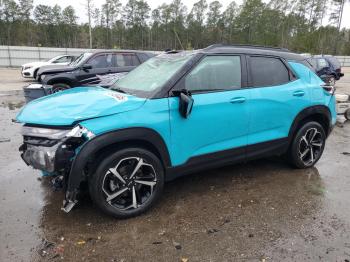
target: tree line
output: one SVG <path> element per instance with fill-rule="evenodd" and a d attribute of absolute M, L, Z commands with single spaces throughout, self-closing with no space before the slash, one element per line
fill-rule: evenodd
<path fill-rule="evenodd" d="M 321 53 L 344 55 L 350 55 L 350 29 L 340 29 L 345 0 L 271 0 L 267 2 L 260 0 L 245 0 L 239 5 L 233 0 L 225 9 L 219 1 L 208 2 L 204 0 L 200 0 L 188 9 L 181 0 L 174 0 L 169 4 L 164 3 L 152 10 L 145 0 L 130 0 L 123 6 L 119 0 L 108 0 L 100 7 L 95 7 L 93 0 L 86 0 L 86 14 L 88 22 L 82 24 L 78 23 L 78 17 L 75 9 L 71 5 L 62 9 L 59 5 L 51 6 L 41 4 L 34 7 L 33 0 L 0 0 L 0 45 L 15 45 L 82 48 L 111 48 L 156 50 L 173 49 L 195 49 L 202 48 L 214 43 L 247 44 L 282 47 L 298 52 Z"/>

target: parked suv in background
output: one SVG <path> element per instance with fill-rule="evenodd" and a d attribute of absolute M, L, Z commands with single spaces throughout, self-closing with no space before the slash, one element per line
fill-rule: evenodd
<path fill-rule="evenodd" d="M 76 57 L 71 55 L 61 55 L 53 58 L 47 61 L 43 61 L 33 62 L 22 65 L 21 69 L 21 73 L 24 78 L 35 78 L 37 77 L 37 73 L 40 68 L 44 66 L 53 65 L 67 65 L 74 61 Z"/>
<path fill-rule="evenodd" d="M 327 137 L 336 121 L 335 100 L 332 93 L 323 88 L 323 82 L 307 67 L 303 65 L 305 59 L 299 55 L 279 49 L 214 45 L 204 49 L 188 52 L 170 52 L 150 59 L 119 80 L 110 90 L 96 87 L 75 88 L 36 100 L 24 107 L 17 117 L 17 121 L 23 124 L 22 133 L 25 141 L 20 149 L 24 161 L 35 168 L 62 179 L 66 189 L 66 198 L 63 209 L 68 212 L 77 202 L 77 196 L 83 183 L 87 183 L 91 197 L 98 207 L 110 215 L 123 218 L 138 215 L 149 209 L 160 197 L 165 181 L 187 173 L 273 155 L 286 155 L 291 164 L 298 168 L 308 168 L 314 166 L 323 153 Z"/>
<path fill-rule="evenodd" d="M 40 79 L 44 85 L 52 85 L 54 93 L 55 92 L 78 86 L 91 85 L 98 84 L 100 80 L 99 76 L 124 72 L 128 72 L 155 55 L 154 53 L 141 51 L 98 51 L 100 52 L 88 53 L 84 53 L 73 63 L 66 67 L 46 70 L 40 73 Z"/>
<path fill-rule="evenodd" d="M 322 77 L 325 81 L 331 85 L 334 85 L 336 80 L 338 80 L 345 75 L 341 72 L 341 65 L 339 61 L 338 61 L 336 57 L 329 55 L 316 55 L 309 58 L 308 57 L 308 62 L 310 62 L 315 69 L 318 76 Z"/>

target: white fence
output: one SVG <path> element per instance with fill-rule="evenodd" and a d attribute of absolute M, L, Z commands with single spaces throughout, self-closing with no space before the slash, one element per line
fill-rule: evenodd
<path fill-rule="evenodd" d="M 23 64 L 35 61 L 39 61 L 48 60 L 53 57 L 59 55 L 65 54 L 78 55 L 84 52 L 93 51 L 90 49 L 62 48 L 35 47 L 18 46 L 0 46 L 0 67 L 18 67 Z M 350 66 L 350 56 L 337 56 L 343 67 L 344 66 Z"/>
<path fill-rule="evenodd" d="M 0 67 L 19 67 L 24 64 L 35 61 L 43 61 L 48 60 L 56 56 L 66 54 L 74 55 L 78 55 L 84 52 L 97 51 L 97 49 L 88 49 L 66 48 L 59 48 L 37 47 L 15 46 L 0 46 Z"/>
<path fill-rule="evenodd" d="M 343 67 L 350 67 L 350 56 L 336 56 L 339 61 Z"/>

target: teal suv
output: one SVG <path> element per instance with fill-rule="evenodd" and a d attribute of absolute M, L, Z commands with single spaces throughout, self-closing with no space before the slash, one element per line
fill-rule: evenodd
<path fill-rule="evenodd" d="M 17 121 L 23 124 L 22 133 L 24 141 L 20 149 L 23 160 L 33 168 L 43 171 L 44 175 L 53 175 L 63 183 L 66 192 L 63 209 L 67 212 L 77 203 L 79 194 L 86 185 L 93 201 L 101 209 L 112 216 L 123 218 L 138 215 L 149 209 L 160 198 L 165 182 L 179 176 L 201 170 L 273 155 L 284 155 L 295 168 L 310 168 L 319 160 L 324 150 L 326 139 L 336 121 L 335 102 L 332 87 L 326 86 L 309 67 L 304 58 L 287 50 L 249 46 L 235 46 L 213 45 L 201 50 L 165 53 L 150 59 L 119 80 L 109 89 L 97 87 L 78 87 L 35 100 L 24 107 L 17 117 Z"/>

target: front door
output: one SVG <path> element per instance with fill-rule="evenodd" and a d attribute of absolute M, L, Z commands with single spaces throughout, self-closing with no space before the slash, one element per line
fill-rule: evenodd
<path fill-rule="evenodd" d="M 100 76 L 112 73 L 113 71 L 113 54 L 111 53 L 106 53 L 102 54 L 98 54 L 91 58 L 85 63 L 92 66 L 92 68 L 90 69 L 80 69 L 80 71 L 77 77 L 80 85 L 84 85 L 95 84 L 100 82 L 99 77 Z"/>
<path fill-rule="evenodd" d="M 214 56 L 205 56 L 180 82 L 180 89 L 184 88 L 192 93 L 194 103 L 192 111 L 188 118 L 183 118 L 179 113 L 179 97 L 169 97 L 171 137 L 174 166 L 184 164 L 192 158 L 213 153 L 228 153 L 228 149 L 237 149 L 241 157 L 244 158 L 244 148 L 247 144 L 247 139 L 249 112 L 247 105 L 249 98 L 249 89 L 242 89 L 242 70 L 244 64 L 240 55 L 216 55 Z"/>

